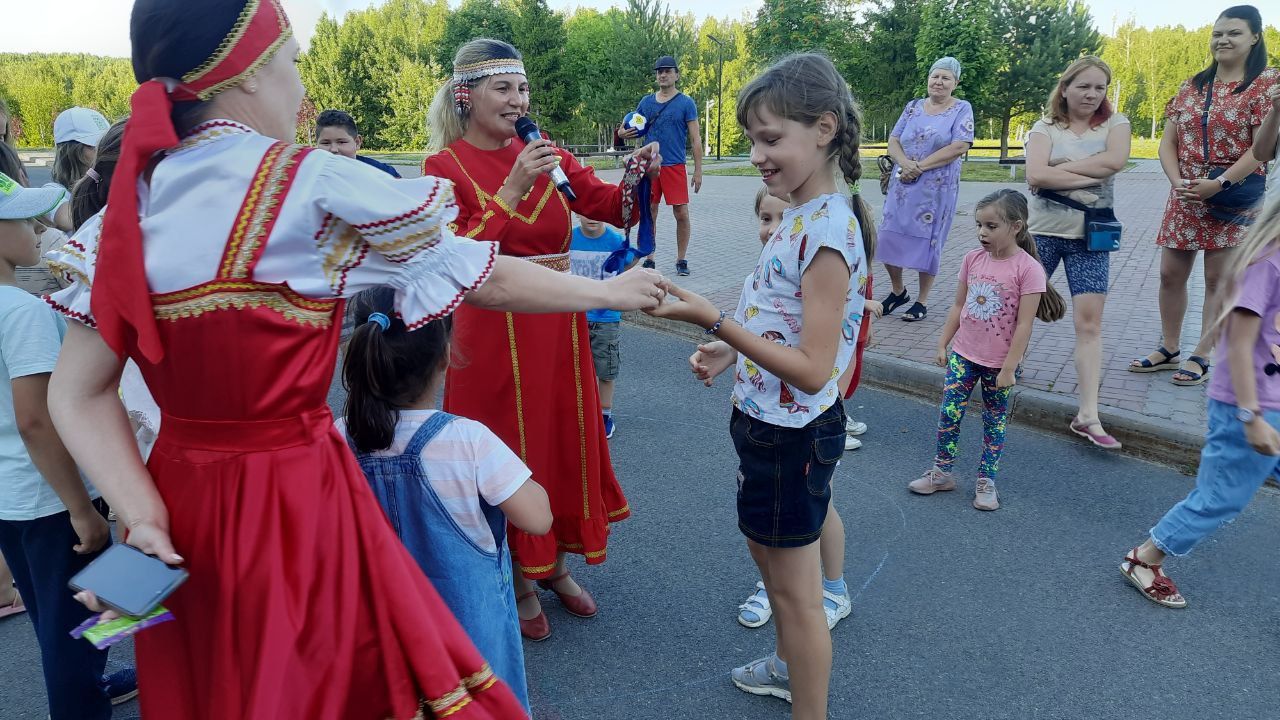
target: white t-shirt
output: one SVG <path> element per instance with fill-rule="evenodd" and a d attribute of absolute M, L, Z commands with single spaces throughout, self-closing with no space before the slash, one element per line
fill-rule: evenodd
<path fill-rule="evenodd" d="M 868 277 L 861 230 L 845 195 L 827 194 L 785 210 L 778 228 L 763 248 L 755 272 L 745 280 L 741 300 L 733 318 L 746 329 L 789 348 L 800 343 L 802 306 L 801 278 L 820 248 L 827 247 L 839 252 L 850 271 L 842 331 L 844 341 L 837 346 L 836 363 L 827 384 L 813 396 L 790 386 L 739 353 L 732 402 L 739 411 L 779 427 L 803 427 L 835 404 L 838 397 L 837 380 L 852 361 L 864 309 L 863 289 Z"/>
<path fill-rule="evenodd" d="M 497 544 L 480 507 L 480 498 L 493 507 L 509 499 L 532 476 L 529 468 L 486 426 L 476 421 L 460 417 L 445 426 L 422 450 L 421 459 L 432 488 L 461 529 L 481 548 L 489 552 L 496 552 Z M 405 452 L 414 434 L 438 410 L 402 410 L 392 446 L 373 454 L 380 457 L 401 455 Z M 336 425 L 346 437 L 345 420 L 339 418 Z"/>
<path fill-rule="evenodd" d="M 25 444 L 19 434 L 13 401 L 11 381 L 18 378 L 53 372 L 66 328 L 65 320 L 39 299 L 17 287 L 5 285 L 0 287 L 0 369 L 4 373 L 0 381 L 0 520 L 30 521 L 67 510 L 60 499 L 33 464 Z M 91 498 L 98 498 L 98 493 L 88 482 L 84 481 Z"/>
<path fill-rule="evenodd" d="M 1051 140 L 1049 165 L 1054 166 L 1063 162 L 1083 160 L 1106 151 L 1107 139 L 1111 129 L 1119 125 L 1129 125 L 1129 121 L 1123 114 L 1115 113 L 1099 126 L 1079 135 L 1067 128 L 1041 120 L 1034 125 L 1028 134 L 1042 134 Z M 1073 239 L 1084 239 L 1084 212 L 1032 195 L 1029 204 L 1029 231 L 1034 234 Z M 1072 191 L 1055 191 L 1092 208 L 1114 208 L 1114 175 L 1096 185 Z"/>

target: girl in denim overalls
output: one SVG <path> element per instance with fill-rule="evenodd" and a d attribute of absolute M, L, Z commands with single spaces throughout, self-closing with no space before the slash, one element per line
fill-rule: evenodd
<path fill-rule="evenodd" d="M 450 325 L 447 317 L 411 331 L 395 316 L 393 291 L 381 288 L 360 293 L 352 302 L 353 331 L 344 360 L 343 379 L 349 394 L 340 425 L 395 531 L 498 676 L 511 687 L 528 709 L 527 687 L 506 536 L 506 521 L 531 534 L 545 534 L 553 519 L 545 491 L 530 479 L 530 471 L 509 448 L 482 424 L 435 410 L 435 402 L 448 365 Z"/>

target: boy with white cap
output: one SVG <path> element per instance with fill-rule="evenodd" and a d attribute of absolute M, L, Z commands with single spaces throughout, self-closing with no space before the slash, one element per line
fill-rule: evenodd
<path fill-rule="evenodd" d="M 66 582 L 112 542 L 104 508 L 95 490 L 83 477 L 54 429 L 47 408 L 47 389 L 66 328 L 65 320 L 41 300 L 16 287 L 15 267 L 39 261 L 39 238 L 46 228 L 42 219 L 64 199 L 65 191 L 57 187 L 27 188 L 0 173 L 0 381 L 0 414 L 0 477 L 5 478 L 0 495 L 0 549 L 9 564 L 32 621 L 40 648 L 51 718 L 109 719 L 113 699 L 122 701 L 136 694 L 136 678 L 131 668 L 103 678 L 107 654 L 68 633 L 92 614 L 69 592 Z"/>

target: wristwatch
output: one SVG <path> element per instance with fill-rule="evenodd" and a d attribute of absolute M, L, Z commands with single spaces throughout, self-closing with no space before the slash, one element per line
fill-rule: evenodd
<path fill-rule="evenodd" d="M 1242 424 L 1251 424 L 1257 417 L 1257 412 L 1251 409 L 1243 407 L 1239 407 L 1236 411 L 1236 417 Z"/>
<path fill-rule="evenodd" d="M 1224 174 L 1215 179 L 1220 183 L 1222 190 L 1226 190 L 1233 186 L 1235 183 L 1228 179 Z"/>

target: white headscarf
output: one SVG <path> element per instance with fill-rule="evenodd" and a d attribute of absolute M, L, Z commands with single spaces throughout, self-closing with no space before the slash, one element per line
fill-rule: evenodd
<path fill-rule="evenodd" d="M 958 83 L 961 75 L 961 64 L 955 57 L 947 56 L 936 60 L 930 68 L 930 74 L 937 69 L 942 69 L 951 73 Z"/>

